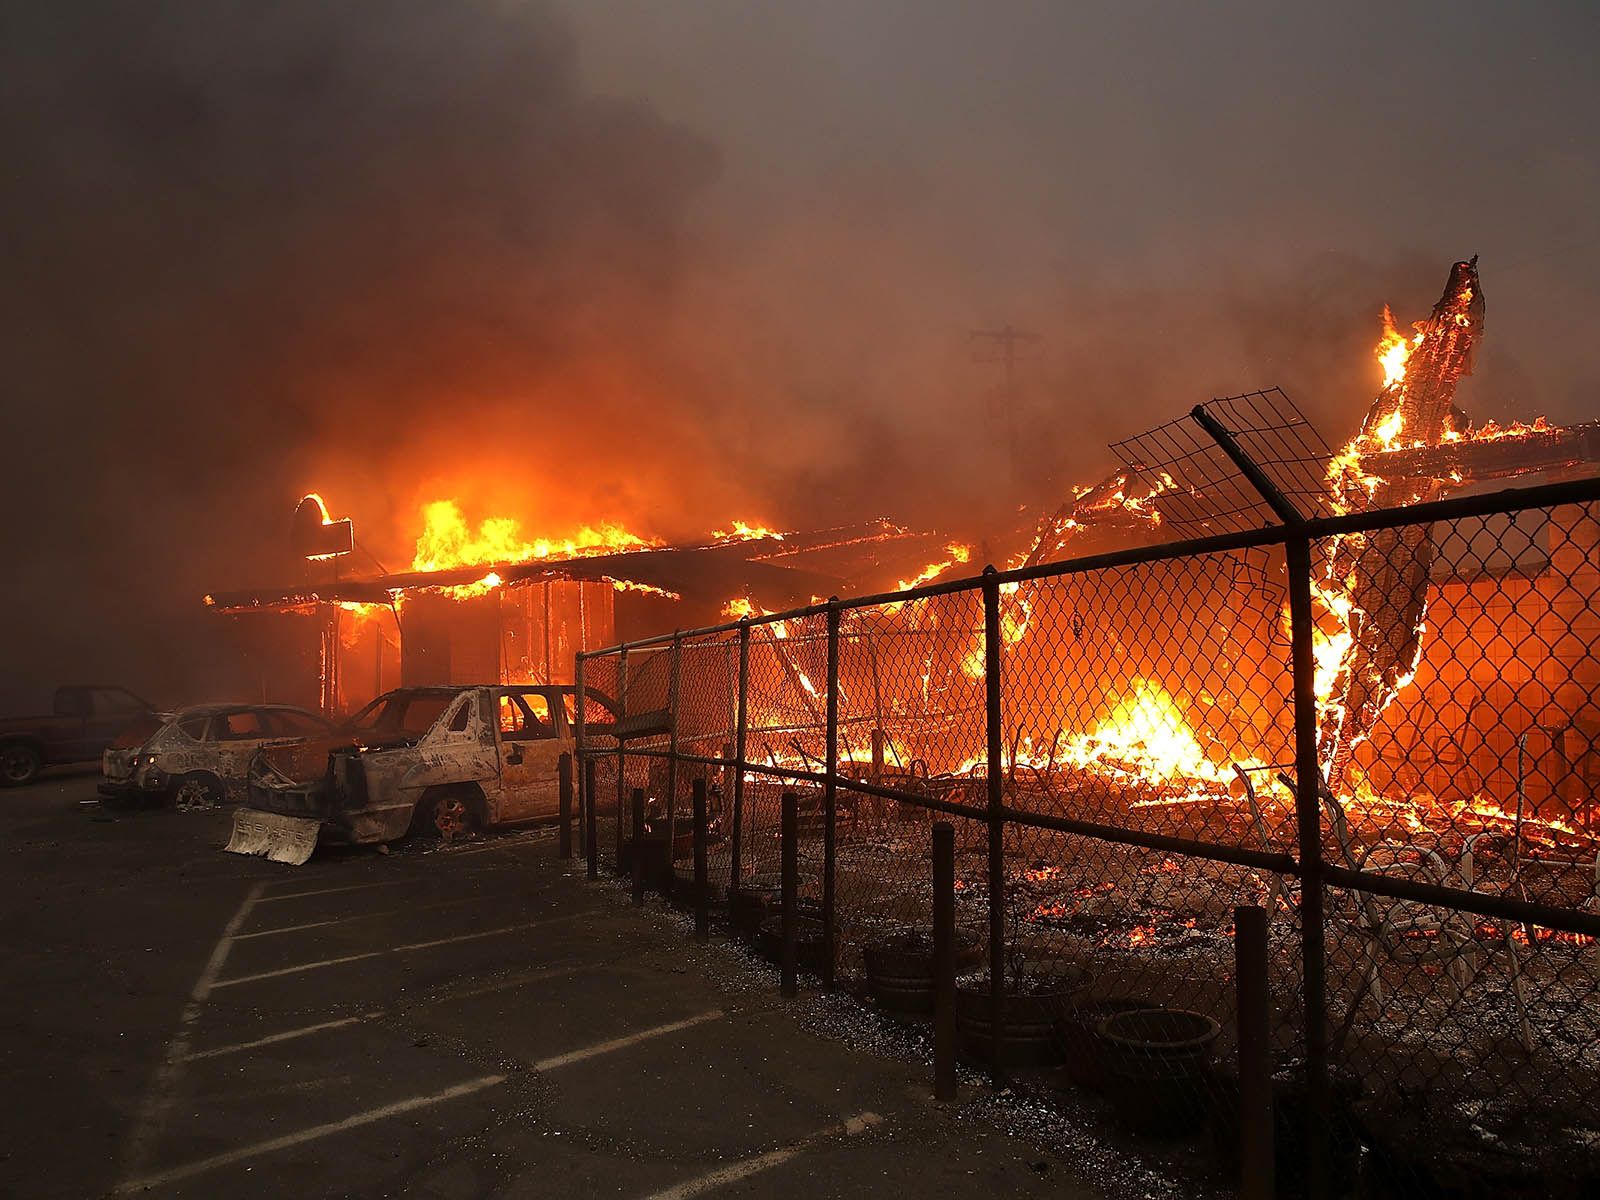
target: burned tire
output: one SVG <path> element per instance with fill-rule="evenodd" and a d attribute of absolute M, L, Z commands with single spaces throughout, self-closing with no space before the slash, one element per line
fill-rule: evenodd
<path fill-rule="evenodd" d="M 448 843 L 459 840 L 476 831 L 480 824 L 472 796 L 463 789 L 450 788 L 437 791 L 426 796 L 419 805 L 413 829 L 422 836 Z"/>
<path fill-rule="evenodd" d="M 195 772 L 177 778 L 171 785 L 170 793 L 174 808 L 180 811 L 190 811 L 212 809 L 220 806 L 224 801 L 226 794 L 223 782 L 214 775 L 204 772 Z"/>
<path fill-rule="evenodd" d="M 10 742 L 0 745 L 0 786 L 14 787 L 29 784 L 37 778 L 42 765 L 42 757 L 35 747 L 25 742 Z"/>

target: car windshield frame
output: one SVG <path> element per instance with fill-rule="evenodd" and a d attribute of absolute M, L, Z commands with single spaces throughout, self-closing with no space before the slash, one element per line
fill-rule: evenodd
<path fill-rule="evenodd" d="M 346 729 L 355 736 L 367 735 L 376 740 L 415 740 L 425 736 L 450 709 L 460 691 L 428 689 L 410 690 L 402 689 L 377 698 L 351 718 Z M 431 708 L 434 702 L 438 705 L 421 728 L 409 719 L 419 704 L 426 704 Z M 391 719 L 390 714 L 398 709 L 398 715 Z"/>

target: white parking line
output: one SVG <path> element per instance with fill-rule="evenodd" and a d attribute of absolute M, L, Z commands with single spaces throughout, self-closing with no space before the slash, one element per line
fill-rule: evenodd
<path fill-rule="evenodd" d="M 524 929 L 551 924 L 556 922 L 572 920 L 580 916 L 591 915 L 587 913 L 573 913 L 496 929 L 408 944 L 395 948 L 399 950 L 410 950 L 423 949 Z"/>
<path fill-rule="evenodd" d="M 541 1060 L 532 1065 L 536 1071 L 548 1071 L 631 1046 L 644 1041 L 722 1017 L 723 1010 L 713 1009 L 683 1020 L 654 1027 L 629 1035 L 593 1045 Z"/>
<path fill-rule="evenodd" d="M 179 1025 L 151 1082 L 125 1146 L 124 1159 L 126 1171 L 132 1173 L 142 1169 L 171 1109 L 188 1052 L 192 1026 L 203 1010 L 210 993 L 218 985 L 217 978 L 226 962 L 235 937 L 259 901 L 266 884 L 258 881 L 248 892 L 224 928 L 180 1016 Z"/>
<path fill-rule="evenodd" d="M 266 903 L 332 894 L 336 893 L 390 886 L 396 886 L 417 881 L 410 879 L 389 880 L 280 894 L 262 898 L 260 903 Z"/>
<path fill-rule="evenodd" d="M 326 967 L 416 950 L 421 950 L 541 927 L 590 915 L 586 912 L 566 914 L 552 918 L 421 942 L 399 945 L 381 950 L 364 952 L 301 964 L 217 981 L 212 987 L 220 988 L 305 972 Z"/>
<path fill-rule="evenodd" d="M 219 982 L 216 986 L 225 987 L 332 966 L 379 957 L 391 952 L 387 950 L 364 952 L 322 960 L 266 972 L 237 977 Z"/>
<path fill-rule="evenodd" d="M 382 1011 L 373 1011 L 355 1016 L 297 1028 L 266 1036 L 250 1041 L 230 1044 L 188 1054 L 185 1061 L 195 1061 L 239 1052 L 263 1046 L 308 1036 L 322 1031 L 344 1027 L 381 1017 Z"/>
<path fill-rule="evenodd" d="M 408 1011 L 442 1003 L 453 1003 L 460 1000 L 514 988 L 530 983 L 572 975 L 583 971 L 602 969 L 606 964 L 574 964 L 526 972 L 500 980 L 443 993 L 437 996 L 414 1001 L 400 1011 Z M 185 1061 L 194 1061 L 238 1053 L 264 1046 L 309 1036 L 325 1031 L 383 1018 L 389 1014 L 382 1010 L 374 1010 L 359 1015 L 291 1029 L 249 1041 L 224 1045 L 188 1054 Z"/>
<path fill-rule="evenodd" d="M 819 1131 L 791 1145 L 721 1168 L 650 1195 L 644 1200 L 684 1200 L 744 1179 L 793 1159 L 823 1141 L 836 1136 L 858 1134 L 882 1122 L 883 1118 L 869 1111 L 857 1115 L 840 1124 Z"/>
<path fill-rule="evenodd" d="M 251 939 L 279 934 L 296 932 L 357 921 L 375 919 L 391 916 L 431 911 L 458 905 L 483 903 L 483 896 L 465 896 L 423 905 L 413 905 L 366 913 L 359 913 L 287 926 L 281 926 L 237 935 L 235 941 Z"/>
<path fill-rule="evenodd" d="M 489 1075 L 430 1094 L 400 1101 L 345 1118 L 235 1149 L 187 1164 L 125 1181 L 116 1189 L 118 1193 L 134 1192 L 179 1181 L 237 1162 L 316 1140 L 408 1112 L 450 1101 L 501 1084 L 507 1076 Z"/>
<path fill-rule="evenodd" d="M 278 927 L 238 935 L 237 940 L 247 940 L 276 934 L 296 932 L 338 924 L 360 918 L 352 917 L 342 917 L 288 926 Z M 387 912 L 373 915 L 388 915 L 396 910 L 387 910 Z"/>
<path fill-rule="evenodd" d="M 498 991 L 507 990 L 529 983 L 562 977 L 586 971 L 607 969 L 608 963 L 582 963 L 541 969 L 523 973 L 503 979 L 458 990 L 450 990 L 436 996 L 415 1001 L 411 1008 L 442 1003 L 450 1003 Z"/>

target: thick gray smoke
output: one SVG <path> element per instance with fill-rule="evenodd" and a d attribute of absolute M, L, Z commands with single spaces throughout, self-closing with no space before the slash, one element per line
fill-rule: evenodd
<path fill-rule="evenodd" d="M 515 515 L 534 533 L 608 520 L 674 538 L 740 518 L 801 527 L 886 515 L 978 540 L 1105 469 L 1104 444 L 1173 417 L 1208 396 L 1283 385 L 1337 442 L 1348 436 L 1379 381 L 1369 356 L 1385 300 L 1403 321 L 1423 315 L 1453 258 L 1479 252 L 1489 307 L 1487 350 L 1461 401 L 1487 416 L 1592 417 L 1600 360 L 1585 334 L 1600 303 L 1586 222 L 1600 193 L 1593 133 L 1592 14 L 1573 7 L 1528 15 L 1473 8 L 1289 15 L 1275 6 L 982 6 L 940 2 L 657 5 L 448 0 L 339 4 L 83 0 L 7 7 L 0 19 L 1 214 L 11 251 L 0 306 L 5 378 L 4 703 L 20 703 L 62 679 L 115 678 L 174 702 L 227 688 L 198 598 L 207 589 L 295 580 L 286 519 L 301 492 L 319 488 L 391 567 L 406 563 L 421 501 L 455 496 L 473 516 Z M 976 361 L 968 332 L 1010 321 L 1041 335 L 1017 373 L 1022 459 L 1011 481 L 991 364 Z"/>
<path fill-rule="evenodd" d="M 285 544 L 288 514 L 303 489 L 323 487 L 379 548 L 407 558 L 401 536 L 426 489 L 563 527 L 595 504 L 617 516 L 660 480 L 661 467 L 701 446 L 705 427 L 671 403 L 675 366 L 661 335 L 684 265 L 683 208 L 716 171 L 714 149 L 635 103 L 586 98 L 574 82 L 572 37 L 540 7 L 503 4 L 133 3 L 9 6 L 0 39 L 7 155 L 3 219 L 13 251 L 3 314 L 8 444 L 5 629 L 12 690 L 60 677 L 124 678 L 158 693 L 203 690 L 208 684 L 200 596 L 206 589 L 297 578 Z"/>

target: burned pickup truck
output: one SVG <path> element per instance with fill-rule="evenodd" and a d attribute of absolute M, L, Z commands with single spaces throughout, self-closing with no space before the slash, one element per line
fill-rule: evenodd
<path fill-rule="evenodd" d="M 415 832 L 449 841 L 479 829 L 539 820 L 558 814 L 558 760 L 574 748 L 576 693 L 560 686 L 497 685 L 402 688 L 379 697 L 331 737 L 264 749 L 250 766 L 248 803 L 236 813 L 233 835 L 226 850 L 298 864 L 308 859 L 318 841 L 381 845 Z M 586 695 L 588 721 L 600 728 L 614 719 L 609 699 L 591 690 Z"/>

